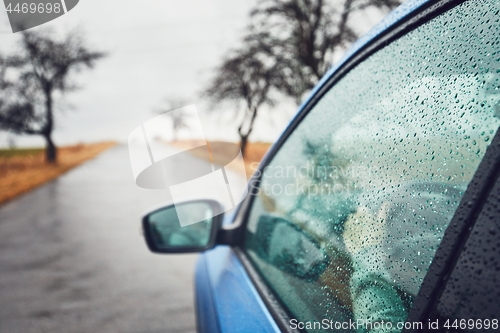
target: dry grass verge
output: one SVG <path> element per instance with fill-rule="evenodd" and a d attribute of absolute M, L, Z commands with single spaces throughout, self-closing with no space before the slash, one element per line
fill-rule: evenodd
<path fill-rule="evenodd" d="M 96 156 L 105 150 L 116 144 L 112 142 L 105 142 L 93 144 L 81 144 L 73 146 L 63 147 L 58 148 L 58 163 L 54 165 L 45 164 L 45 157 L 43 149 L 22 149 L 0 150 L 0 204 L 5 202 L 33 189 L 55 178 L 76 166 Z"/>
<path fill-rule="evenodd" d="M 256 142 L 249 142 L 247 145 L 245 154 L 244 159 L 246 170 L 247 176 L 250 177 L 257 168 L 260 162 L 266 153 L 269 149 L 271 145 L 270 143 Z M 187 140 L 185 141 L 167 142 L 171 145 L 179 149 L 183 149 L 183 150 L 192 148 L 198 144 L 200 144 L 200 141 L 189 141 Z M 228 151 L 227 152 L 218 150 L 220 151 L 213 151 L 215 163 L 217 163 L 217 160 L 224 159 L 225 154 L 232 156 L 232 152 Z M 202 155 L 196 157 L 206 158 L 206 156 L 200 156 Z"/>

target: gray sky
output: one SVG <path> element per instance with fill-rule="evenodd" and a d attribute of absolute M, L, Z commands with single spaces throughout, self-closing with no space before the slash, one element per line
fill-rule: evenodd
<path fill-rule="evenodd" d="M 54 140 L 60 145 L 82 142 L 91 142 L 110 139 L 125 142 L 129 133 L 143 122 L 155 116 L 152 109 L 161 107 L 163 99 L 168 96 L 184 97 L 196 103 L 203 120 L 205 133 L 208 139 L 237 140 L 236 126 L 228 114 L 225 121 L 208 117 L 206 106 L 195 99 L 227 50 L 235 46 L 248 22 L 248 14 L 255 1 L 215 0 L 80 0 L 79 4 L 71 11 L 59 18 L 34 29 L 53 29 L 57 34 L 77 28 L 84 33 L 90 46 L 109 53 L 109 57 L 98 62 L 96 68 L 78 75 L 77 82 L 82 86 L 82 90 L 66 95 L 64 103 L 59 103 Z M 257 122 L 252 140 L 274 141 L 296 109 L 293 105 L 284 105 L 279 115 L 272 118 L 264 116 Z M 14 49 L 20 35 L 9 33 L 4 8 L 0 7 L 0 52 L 7 53 Z M 44 141 L 37 137 L 15 139 L 18 145 L 43 145 Z M 6 135 L 0 133 L 0 145 L 6 145 Z M 376 22 L 381 16 L 371 19 Z"/>

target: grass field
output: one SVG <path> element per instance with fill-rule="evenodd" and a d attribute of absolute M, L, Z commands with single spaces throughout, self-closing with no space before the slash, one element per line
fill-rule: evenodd
<path fill-rule="evenodd" d="M 257 142 L 249 142 L 247 145 L 244 160 L 247 176 L 249 177 L 251 176 L 262 159 L 271 146 L 271 143 Z M 201 143 L 198 141 L 177 141 L 175 142 L 169 142 L 168 144 L 180 149 L 189 149 Z M 225 155 L 232 156 L 233 152 L 231 151 L 225 151 L 219 150 L 217 151 L 213 151 L 214 162 L 217 163 L 217 160 L 227 160 Z M 207 156 L 198 155 L 197 157 L 199 157 L 207 159 Z"/>
<path fill-rule="evenodd" d="M 0 149 L 0 158 L 10 157 L 19 156 L 33 156 L 38 154 L 44 151 L 44 149 L 42 148 L 27 148 L 23 149 Z"/>
<path fill-rule="evenodd" d="M 54 165 L 50 165 L 45 162 L 44 149 L 0 149 L 0 204 L 14 198 L 19 195 L 27 192 L 55 178 L 76 166 L 94 157 L 115 144 L 112 142 L 103 142 L 105 143 L 87 144 L 81 144 L 73 146 L 63 147 L 58 148 L 58 163 Z"/>

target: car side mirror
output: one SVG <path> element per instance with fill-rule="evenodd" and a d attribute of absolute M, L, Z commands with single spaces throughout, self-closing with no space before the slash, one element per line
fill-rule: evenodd
<path fill-rule="evenodd" d="M 154 210 L 144 215 L 142 221 L 145 239 L 148 246 L 151 251 L 157 253 L 178 253 L 201 252 L 214 247 L 217 234 L 221 226 L 223 209 L 218 201 L 210 200 L 195 200 L 186 202 L 168 205 Z M 196 223 L 182 226 L 181 221 L 189 220 Z"/>

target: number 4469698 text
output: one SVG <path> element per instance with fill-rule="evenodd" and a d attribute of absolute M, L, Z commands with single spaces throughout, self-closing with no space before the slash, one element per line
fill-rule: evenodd
<path fill-rule="evenodd" d="M 478 320 L 471 319 L 467 320 L 463 319 L 458 320 L 458 319 L 453 320 L 447 319 L 443 326 L 448 329 L 487 329 L 485 330 L 493 329 L 495 330 L 499 328 L 499 323 L 498 319 L 476 319 Z"/>
<path fill-rule="evenodd" d="M 5 9 L 9 13 L 15 12 L 16 13 L 55 13 L 60 13 L 62 9 L 60 3 L 21 3 L 23 4 L 18 3 L 14 6 L 10 2 Z"/>

